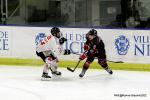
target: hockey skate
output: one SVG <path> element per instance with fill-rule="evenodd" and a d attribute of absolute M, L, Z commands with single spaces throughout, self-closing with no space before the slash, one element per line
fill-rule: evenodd
<path fill-rule="evenodd" d="M 52 75 L 55 75 L 60 76 L 61 74 L 61 72 L 57 71 L 52 71 Z"/>
<path fill-rule="evenodd" d="M 60 78 L 61 76 L 61 72 L 57 71 L 52 71 L 51 74 L 52 72 L 52 77 L 55 78 Z"/>
<path fill-rule="evenodd" d="M 48 73 L 43 72 L 41 80 L 47 80 L 51 79 L 51 76 L 48 75 Z"/>
<path fill-rule="evenodd" d="M 79 74 L 80 75 L 78 76 L 82 78 L 85 74 L 86 70 L 84 69 L 81 70 L 83 71 Z"/>
<path fill-rule="evenodd" d="M 104 69 L 111 75 L 113 74 L 113 71 L 109 68 L 108 67 Z"/>

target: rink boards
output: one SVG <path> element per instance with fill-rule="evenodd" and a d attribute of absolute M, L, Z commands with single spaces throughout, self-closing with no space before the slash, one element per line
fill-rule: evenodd
<path fill-rule="evenodd" d="M 149 63 L 150 57 L 150 30 L 137 30 L 129 29 L 131 30 L 115 29 L 95 29 L 98 31 L 98 35 L 101 36 L 105 44 L 106 51 L 107 55 L 107 58 L 112 61 L 119 61 L 137 63 Z M 1 57 L 14 58 L 37 58 L 35 52 L 35 35 L 39 33 L 51 34 L 50 33 L 51 27 L 27 27 L 7 26 L 0 26 L 0 55 Z M 70 49 L 72 53 L 70 56 L 64 56 L 60 55 L 60 58 L 64 60 L 77 60 L 80 54 L 84 51 L 82 47 L 83 47 L 85 41 L 85 34 L 91 29 L 89 28 L 60 28 L 60 29 L 63 34 L 68 40 L 64 45 L 64 49 Z"/>

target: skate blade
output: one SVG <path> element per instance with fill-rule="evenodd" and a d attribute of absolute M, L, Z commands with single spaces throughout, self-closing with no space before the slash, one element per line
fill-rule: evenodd
<path fill-rule="evenodd" d="M 41 81 L 51 81 L 51 78 L 45 78 L 43 77 L 42 76 Z"/>
<path fill-rule="evenodd" d="M 87 78 L 84 76 L 82 77 L 77 77 L 81 80 L 83 80 Z"/>

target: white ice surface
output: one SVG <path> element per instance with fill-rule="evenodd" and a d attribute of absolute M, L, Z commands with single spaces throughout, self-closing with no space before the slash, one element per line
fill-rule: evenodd
<path fill-rule="evenodd" d="M 1 64 L 0 69 L 0 100 L 150 100 L 150 73 L 148 72 L 123 71 L 117 71 L 115 70 L 113 75 L 108 75 L 106 71 L 102 70 L 95 70 L 89 69 L 86 74 L 84 78 L 79 78 L 78 75 L 82 69 L 78 69 L 73 73 L 65 69 L 59 69 L 62 73 L 62 77 L 53 78 L 49 81 L 41 81 L 42 67 L 23 67 L 2 66 Z M 119 94 L 130 95 L 130 97 L 129 96 L 117 97 L 119 96 L 114 96 L 114 94 Z M 136 97 L 131 96 L 131 94 L 136 94 L 134 95 L 142 94 L 146 94 L 144 97 L 140 96 L 134 96 Z"/>

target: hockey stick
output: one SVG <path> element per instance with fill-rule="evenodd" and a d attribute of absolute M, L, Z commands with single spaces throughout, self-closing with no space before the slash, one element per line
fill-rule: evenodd
<path fill-rule="evenodd" d="M 122 61 L 117 61 L 107 60 L 108 62 L 119 63 L 125 63 Z M 81 54 L 75 53 L 72 54 L 79 55 Z M 97 57 L 96 58 L 97 60 Z"/>
<path fill-rule="evenodd" d="M 78 66 L 81 60 L 79 60 L 77 64 L 74 68 L 74 69 L 69 68 L 71 67 L 67 67 L 68 70 L 72 72 L 74 72 Z"/>
<path fill-rule="evenodd" d="M 122 61 L 115 61 L 107 60 L 108 62 L 119 63 L 125 63 Z"/>

